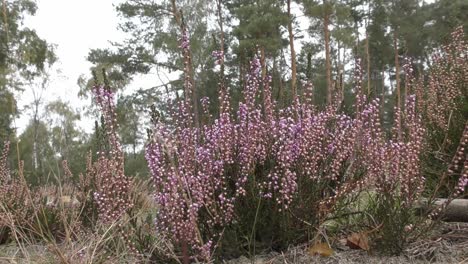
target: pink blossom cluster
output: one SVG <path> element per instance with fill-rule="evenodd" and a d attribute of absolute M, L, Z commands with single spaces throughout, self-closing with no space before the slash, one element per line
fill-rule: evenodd
<path fill-rule="evenodd" d="M 215 60 L 215 64 L 220 64 L 222 63 L 224 58 L 224 54 L 222 50 L 216 50 L 212 52 L 212 56 Z"/>
<path fill-rule="evenodd" d="M 451 175 L 459 174 L 458 183 L 454 191 L 453 195 L 458 196 L 463 193 L 468 185 L 468 147 L 467 149 L 468 143 L 468 122 L 466 122 L 464 130 L 459 145 L 453 158 L 451 164 L 448 169 L 448 173 Z"/>
<path fill-rule="evenodd" d="M 459 26 L 451 35 L 452 39 L 451 43 L 445 46 L 440 54 L 433 55 L 433 63 L 430 74 L 428 76 L 429 82 L 428 89 L 424 89 L 423 85 L 419 85 L 415 93 L 422 104 L 420 109 L 425 111 L 426 117 L 431 125 L 444 131 L 448 130 L 448 121 L 452 112 L 455 111 L 461 98 L 466 98 L 466 89 L 468 81 L 468 62 L 467 58 L 468 44 L 464 35 L 463 27 Z"/>
<path fill-rule="evenodd" d="M 321 195 L 322 204 L 329 207 L 343 196 L 374 184 L 383 191 L 389 188 L 396 193 L 394 186 L 401 186 L 401 191 L 410 203 L 419 195 L 424 182 L 419 170 L 419 156 L 423 146 L 422 137 L 424 132 L 420 118 L 416 113 L 414 96 L 410 97 L 401 118 L 402 137 L 388 142 L 381 128 L 378 99 L 366 104 L 366 97 L 359 95 L 355 108 L 360 110 L 353 116 L 340 114 L 336 106 L 329 106 L 325 111 L 317 112 L 311 104 L 312 84 L 308 83 L 303 102 L 298 97 L 292 106 L 279 110 L 271 97 L 270 78 L 260 79 L 261 66 L 258 58 L 253 58 L 237 114 L 232 118 L 228 95 L 220 95 L 222 110 L 219 117 L 199 128 L 190 125 L 192 121 L 183 104 L 174 113 L 175 127 L 159 123 L 154 125 L 150 142 L 146 145 L 146 157 L 153 179 L 156 201 L 159 206 L 157 225 L 159 232 L 178 242 L 186 242 L 200 255 L 209 256 L 213 241 L 220 235 L 218 231 L 235 220 L 236 202 L 244 197 L 254 187 L 260 197 L 274 200 L 279 210 L 289 210 L 301 194 L 313 185 L 328 186 Z M 201 105 L 204 110 L 208 102 L 204 98 Z"/>
<path fill-rule="evenodd" d="M 11 172 L 9 168 L 8 156 L 10 148 L 10 142 L 4 142 L 4 147 L 0 157 L 0 202 L 2 206 L 0 209 L 0 229 L 11 225 L 10 221 L 13 220 L 15 225 L 31 220 L 33 207 L 30 199 L 28 199 L 29 190 L 27 185 L 23 180 L 24 162 L 22 161 L 18 164 L 19 166 L 18 171 L 20 178 L 15 178 L 11 177 Z"/>
<path fill-rule="evenodd" d="M 466 122 L 464 130 L 457 149 L 447 170 L 443 177 L 449 176 L 454 177 L 458 177 L 457 183 L 453 191 L 450 195 L 446 201 L 436 208 L 428 215 L 429 219 L 435 219 L 436 217 L 440 217 L 442 212 L 446 209 L 453 199 L 457 198 L 465 192 L 468 185 L 468 138 L 468 122 Z"/>
<path fill-rule="evenodd" d="M 106 137 L 111 148 L 108 153 L 102 151 L 98 152 L 98 160 L 94 163 L 94 168 L 96 175 L 96 191 L 93 195 L 98 206 L 100 220 L 105 223 L 113 222 L 121 218 L 124 213 L 133 206 L 129 200 L 130 180 L 124 175 L 124 154 L 118 136 L 116 132 L 117 126 L 115 108 L 114 95 L 110 88 L 105 85 L 97 85 L 93 87 L 95 99 L 100 109 L 104 119 Z"/>
<path fill-rule="evenodd" d="M 157 220 L 157 226 L 160 232 L 171 236 L 175 241 L 188 243 L 203 256 L 208 257 L 212 248 L 212 238 L 205 240 L 200 232 L 201 224 L 205 228 L 214 230 L 216 226 L 224 226 L 232 220 L 234 215 L 234 198 L 228 180 L 228 167 L 234 163 L 234 149 L 236 138 L 234 125 L 228 113 L 224 113 L 209 126 L 207 125 L 201 128 L 202 134 L 195 128 L 185 127 L 178 127 L 173 130 L 162 124 L 156 123 L 154 127 L 151 140 L 146 147 L 146 156 L 152 177 L 155 190 L 155 198 L 159 208 Z M 198 140 L 198 134 L 202 135 L 202 140 Z M 213 232 L 212 237 L 220 235 Z M 207 220 L 200 224 L 202 218 Z"/>
<path fill-rule="evenodd" d="M 8 164 L 8 156 L 10 143 L 8 141 L 4 143 L 4 147 L 0 157 L 0 184 L 2 184 L 10 180 L 10 172 Z"/>
<path fill-rule="evenodd" d="M 389 193 L 402 198 L 405 205 L 410 206 L 413 202 L 419 198 L 424 187 L 425 179 L 421 171 L 421 155 L 424 148 L 424 140 L 426 131 L 421 119 L 420 115 L 417 114 L 415 96 L 409 96 L 403 111 L 396 109 L 396 115 L 394 123 L 394 136 L 392 140 L 388 141 L 380 140 L 373 143 L 375 145 L 367 158 L 370 164 L 369 178 L 376 180 L 375 184 L 378 192 L 385 193 Z"/>

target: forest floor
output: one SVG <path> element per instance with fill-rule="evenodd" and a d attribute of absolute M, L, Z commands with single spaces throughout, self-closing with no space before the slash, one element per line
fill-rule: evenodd
<path fill-rule="evenodd" d="M 252 263 L 259 264 L 310 264 L 314 263 L 321 264 L 353 264 L 370 263 L 374 264 L 429 263 L 464 263 L 468 264 L 468 223 L 447 223 L 443 222 L 437 229 L 434 234 L 424 239 L 419 240 L 408 245 L 403 254 L 399 256 L 382 256 L 370 251 L 352 249 L 346 246 L 342 245 L 338 248 L 334 247 L 332 256 L 326 257 L 315 255 L 311 255 L 307 245 L 293 247 L 286 251 L 281 253 L 273 252 L 263 255 L 258 255 L 253 261 L 244 256 L 237 259 L 224 262 L 226 264 L 248 264 Z"/>
<path fill-rule="evenodd" d="M 248 258 L 244 256 L 236 259 L 221 262 L 225 264 L 308 264 L 316 263 L 319 264 L 336 264 L 340 263 L 347 264 L 370 263 L 392 264 L 409 263 L 464 263 L 468 264 L 468 223 L 442 223 L 434 234 L 424 239 L 421 239 L 408 245 L 403 254 L 399 256 L 381 256 L 369 251 L 351 249 L 347 246 L 333 247 L 334 251 L 332 255 L 327 257 L 310 255 L 309 251 L 309 247 L 305 245 L 292 247 L 284 253 L 273 252 L 257 255 L 254 260 Z M 10 245 L 0 245 L 0 264 L 13 263 L 59 263 L 59 260 L 54 254 L 51 248 L 43 245 L 26 245 L 20 247 L 11 243 Z M 128 263 L 124 261 L 120 263 Z"/>

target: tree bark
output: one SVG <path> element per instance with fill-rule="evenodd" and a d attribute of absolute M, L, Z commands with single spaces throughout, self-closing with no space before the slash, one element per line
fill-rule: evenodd
<path fill-rule="evenodd" d="M 278 83 L 278 92 L 276 96 L 276 100 L 278 104 L 278 106 L 281 106 L 282 100 L 281 102 L 282 96 L 282 90 L 283 88 L 281 82 L 281 76 L 278 70 L 277 61 L 277 56 L 273 57 L 273 70 L 272 68 L 276 81 L 276 77 L 277 77 Z"/>
<path fill-rule="evenodd" d="M 369 37 L 367 27 L 366 25 L 366 52 L 367 70 L 367 78 L 367 94 L 369 98 L 371 94 L 371 76 L 370 63 L 370 59 L 369 42 Z"/>
<path fill-rule="evenodd" d="M 395 59 L 395 69 L 396 79 L 397 99 L 397 105 L 400 110 L 401 108 L 401 93 L 400 74 L 400 69 L 398 52 L 397 33 L 396 28 L 393 33 L 394 48 L 395 54 L 394 61 Z"/>
<path fill-rule="evenodd" d="M 323 0 L 324 16 L 324 34 L 325 44 L 326 66 L 326 73 L 327 95 L 327 103 L 331 105 L 332 99 L 332 92 L 331 73 L 330 50 L 330 35 L 329 28 L 330 18 L 327 8 L 328 10 L 327 4 L 327 0 Z"/>
<path fill-rule="evenodd" d="M 265 47 L 261 46 L 260 49 L 260 55 L 261 73 L 261 80 L 264 81 L 266 77 L 267 73 L 266 66 L 266 56 Z M 263 101 L 264 99 L 264 93 L 263 89 L 259 89 L 260 100 Z"/>
<path fill-rule="evenodd" d="M 220 52 L 222 53 L 220 64 L 220 81 L 219 85 L 220 89 L 219 94 L 220 94 L 219 101 L 220 99 L 219 106 L 220 113 L 224 113 L 226 107 L 227 93 L 225 82 L 225 74 L 224 76 L 225 69 L 224 60 L 225 56 L 225 52 L 224 48 L 225 44 L 225 38 L 223 22 L 222 5 L 222 0 L 217 0 L 217 6 L 218 24 L 220 28 Z"/>
<path fill-rule="evenodd" d="M 450 222 L 468 222 L 468 199 L 453 199 L 442 212 L 442 220 Z M 431 205 L 427 204 L 427 199 L 423 199 L 418 203 L 417 207 L 423 210 L 424 213 L 436 207 L 441 206 L 447 203 L 447 199 L 442 198 L 434 199 L 434 203 Z"/>
<path fill-rule="evenodd" d="M 395 68 L 396 80 L 397 100 L 397 111 L 401 111 L 401 94 L 400 73 L 400 69 L 399 60 L 398 47 L 397 34 L 397 30 L 395 27 L 393 34 L 393 38 L 395 53 Z M 398 128 L 398 139 L 401 139 L 402 135 L 401 126 L 401 117 L 399 120 L 399 124 L 397 124 Z"/>
<path fill-rule="evenodd" d="M 223 26 L 222 4 L 222 0 L 217 0 L 217 8 L 218 18 L 218 22 L 220 29 L 220 51 L 222 52 L 223 56 L 222 56 L 220 64 L 221 68 L 220 72 L 221 76 L 221 81 L 224 82 L 224 52 L 225 40 L 225 36 Z"/>
<path fill-rule="evenodd" d="M 367 83 L 367 90 L 368 97 L 370 97 L 371 91 L 371 79 L 370 60 L 369 40 L 369 34 L 368 30 L 370 15 L 370 8 L 369 1 L 367 1 L 367 19 L 366 17 L 365 22 L 366 46 L 366 50 L 367 70 L 367 76 L 368 74 Z M 376 90 L 376 97 L 377 95 L 377 87 Z"/>
<path fill-rule="evenodd" d="M 383 69 L 381 73 L 382 75 L 382 87 L 381 91 L 382 89 L 381 100 L 382 110 L 384 109 L 385 101 L 385 72 Z"/>
<path fill-rule="evenodd" d="M 266 58 L 265 49 L 262 45 L 262 47 L 260 47 L 260 55 L 261 71 L 261 75 L 263 81 L 266 76 Z"/>
<path fill-rule="evenodd" d="M 293 19 L 291 13 L 291 0 L 287 1 L 288 22 L 289 42 L 290 46 L 291 58 L 291 69 L 292 73 L 291 80 L 291 89 L 293 97 L 293 103 L 297 97 L 297 88 L 296 81 L 297 83 L 296 55 L 294 45 L 294 37 L 292 25 L 292 21 Z"/>

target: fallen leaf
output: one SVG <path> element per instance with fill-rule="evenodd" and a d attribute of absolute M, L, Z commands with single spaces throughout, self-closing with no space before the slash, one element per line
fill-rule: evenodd
<path fill-rule="evenodd" d="M 366 233 L 362 232 L 358 233 L 354 233 L 347 237 L 347 246 L 348 246 L 353 249 L 362 249 L 367 251 L 370 249 L 369 244 L 368 237 Z"/>
<path fill-rule="evenodd" d="M 326 257 L 328 257 L 332 255 L 334 251 L 330 247 L 327 243 L 319 243 L 315 244 L 311 247 L 308 250 L 309 255 L 318 255 Z"/>

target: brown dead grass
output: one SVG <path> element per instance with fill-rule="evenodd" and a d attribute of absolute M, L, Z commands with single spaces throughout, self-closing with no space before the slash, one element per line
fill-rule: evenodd
<path fill-rule="evenodd" d="M 334 253 L 331 257 L 311 256 L 308 252 L 308 245 L 292 247 L 285 252 L 278 253 L 274 252 L 264 255 L 257 256 L 254 260 L 243 257 L 234 260 L 224 261 L 227 264 L 246 264 L 250 263 L 261 264 L 310 264 L 314 263 L 321 264 L 359 264 L 363 263 L 382 264 L 391 264 L 412 263 L 416 264 L 423 263 L 434 263 L 438 264 L 447 263 L 468 263 L 468 223 L 443 223 L 430 237 L 419 240 L 408 245 L 403 255 L 399 256 L 381 256 L 371 250 L 370 252 L 340 247 L 335 249 Z"/>

